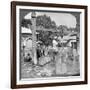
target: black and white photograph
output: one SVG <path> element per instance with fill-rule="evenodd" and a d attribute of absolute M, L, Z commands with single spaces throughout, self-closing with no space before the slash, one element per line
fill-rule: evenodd
<path fill-rule="evenodd" d="M 34 78 L 53 77 L 61 77 L 76 76 L 80 76 L 80 12 L 66 12 L 60 11 L 56 12 L 46 11 L 26 10 L 21 9 L 20 12 L 20 52 L 20 74 L 21 79 L 24 78 Z"/>
<path fill-rule="evenodd" d="M 76 84 L 87 83 L 87 56 L 86 58 L 87 52 L 87 40 L 86 36 L 87 32 L 87 25 L 86 27 L 87 19 L 87 15 L 86 10 L 87 12 L 87 7 L 85 6 L 71 5 L 49 4 L 32 3 L 14 2 L 12 5 L 12 23 L 13 33 L 12 31 L 13 37 L 13 53 L 12 72 L 12 81 L 15 80 L 12 87 L 18 86 L 17 87 L 17 88 L 26 87 L 43 86 L 51 86 L 56 85 L 54 86 L 65 85 L 72 85 Z"/>

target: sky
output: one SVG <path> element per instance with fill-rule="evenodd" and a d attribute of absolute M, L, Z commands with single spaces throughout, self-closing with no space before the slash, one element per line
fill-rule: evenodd
<path fill-rule="evenodd" d="M 73 14 L 65 13 L 59 13 L 45 12 L 36 12 L 37 17 L 38 15 L 42 15 L 46 14 L 46 15 L 51 17 L 51 20 L 55 21 L 57 26 L 61 25 L 65 25 L 69 28 L 75 28 L 76 26 L 76 20 L 75 16 L 71 15 Z M 31 12 L 27 14 L 27 16 L 26 14 L 24 18 L 26 19 L 30 19 L 31 17 Z"/>

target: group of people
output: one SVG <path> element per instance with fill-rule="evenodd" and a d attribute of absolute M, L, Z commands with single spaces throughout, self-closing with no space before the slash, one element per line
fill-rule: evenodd
<path fill-rule="evenodd" d="M 60 43 L 61 38 L 60 37 L 58 41 L 56 37 L 54 39 L 53 37 L 52 44 L 53 45 L 48 45 L 48 46 L 37 43 L 36 47 L 37 45 L 36 49 L 37 59 L 39 60 L 40 57 L 45 56 L 52 55 L 54 57 L 55 54 L 60 52 L 61 51 L 61 47 L 63 47 L 59 45 Z M 30 59 L 25 61 L 29 61 L 32 60 L 32 39 L 30 38 L 26 38 L 28 39 L 23 39 L 22 44 L 21 44 L 23 48 L 23 55 L 25 58 L 26 59 Z"/>

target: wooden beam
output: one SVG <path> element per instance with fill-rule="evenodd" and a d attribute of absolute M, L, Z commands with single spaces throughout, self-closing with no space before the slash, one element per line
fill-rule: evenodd
<path fill-rule="evenodd" d="M 37 64 L 37 60 L 36 49 L 36 21 L 35 12 L 32 12 L 32 16 L 31 14 L 32 18 L 31 21 L 32 19 L 32 47 L 33 59 L 34 64 Z"/>

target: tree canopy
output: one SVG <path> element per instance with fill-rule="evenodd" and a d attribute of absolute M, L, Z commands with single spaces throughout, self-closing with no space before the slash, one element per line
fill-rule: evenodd
<path fill-rule="evenodd" d="M 55 21 L 52 21 L 50 17 L 51 16 L 44 15 L 40 15 L 36 17 L 36 26 L 42 26 L 43 28 L 50 29 L 56 29 L 56 25 Z M 23 19 L 21 23 L 21 26 L 26 27 L 28 27 L 28 24 L 32 25 L 32 23 L 30 19 Z"/>
<path fill-rule="evenodd" d="M 64 34 L 65 35 L 66 35 L 68 30 L 67 26 L 63 25 L 60 25 L 58 26 L 59 34 L 62 38 Z"/>
<path fill-rule="evenodd" d="M 32 25 L 32 24 L 31 20 L 27 19 L 23 19 L 21 23 L 21 26 L 24 27 L 28 28 L 28 25 Z"/>
<path fill-rule="evenodd" d="M 41 16 L 37 16 L 36 21 L 36 26 L 43 26 L 44 28 L 51 29 L 51 28 L 56 29 L 56 23 L 55 22 L 51 20 L 50 16 L 44 15 L 39 15 Z"/>
<path fill-rule="evenodd" d="M 40 31 L 38 36 L 38 40 L 42 42 L 42 44 L 48 46 L 48 45 L 52 45 L 52 38 L 50 37 L 52 34 L 52 32 L 44 31 Z"/>

